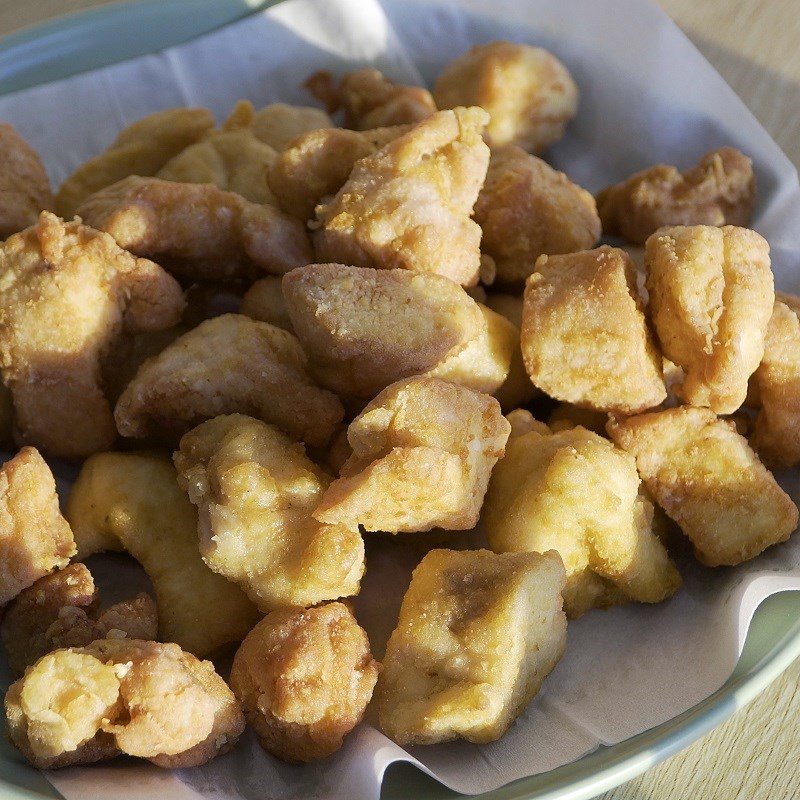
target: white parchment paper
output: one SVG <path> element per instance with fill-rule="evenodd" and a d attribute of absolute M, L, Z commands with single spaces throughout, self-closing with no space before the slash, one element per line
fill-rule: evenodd
<path fill-rule="evenodd" d="M 706 151 L 726 143 L 738 146 L 754 159 L 760 191 L 754 227 L 771 241 L 777 286 L 788 291 L 800 291 L 800 190 L 795 169 L 740 101 L 661 10 L 643 0 L 475 0 L 430 3 L 418 0 L 289 0 L 272 9 L 170 50 L 0 98 L 0 119 L 12 122 L 42 154 L 56 186 L 78 164 L 103 149 L 123 126 L 154 110 L 184 104 L 209 106 L 222 121 L 241 96 L 260 106 L 275 101 L 310 103 L 299 83 L 311 72 L 323 68 L 338 72 L 371 63 L 400 81 L 430 83 L 445 63 L 474 44 L 504 38 L 546 46 L 567 63 L 582 91 L 580 112 L 564 140 L 547 153 L 550 161 L 592 191 L 657 161 L 688 166 Z M 567 652 L 527 711 L 500 742 L 485 746 L 457 743 L 403 751 L 366 722 L 356 730 L 339 753 L 322 763 L 301 767 L 286 766 L 262 752 L 249 733 L 234 752 L 198 769 L 170 772 L 127 760 L 54 772 L 47 777 L 68 800 L 197 800 L 201 798 L 337 798 L 355 800 L 378 798 L 384 769 L 394 760 L 410 760 L 453 789 L 472 795 L 571 762 L 602 744 L 615 744 L 685 711 L 721 686 L 736 665 L 754 609 L 770 593 L 800 586 L 800 539 L 775 548 L 741 568 L 707 570 L 681 551 L 676 554 L 686 585 L 674 599 L 658 606 L 634 606 L 590 613 L 569 626 Z M 357 610 L 379 658 L 420 550 L 372 539 L 368 544 L 368 569 Z M 796 500 L 800 497 L 800 479 L 796 472 L 780 479 Z"/>

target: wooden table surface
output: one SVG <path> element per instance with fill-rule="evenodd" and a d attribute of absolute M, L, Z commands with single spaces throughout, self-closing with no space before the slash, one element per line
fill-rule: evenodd
<path fill-rule="evenodd" d="M 800 797 L 800 765 L 796 756 L 800 742 L 800 660 L 751 704 L 693 746 L 623 786 L 602 796 L 602 800 L 787 800 Z M 800 167 L 800 13 L 800 0 L 660 0 L 661 4 L 747 104 L 796 165 Z M 109 0 L 0 0 L 0 35 L 70 11 L 107 4 Z"/>

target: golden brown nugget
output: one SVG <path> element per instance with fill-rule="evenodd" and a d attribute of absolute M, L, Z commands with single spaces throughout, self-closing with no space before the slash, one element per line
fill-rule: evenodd
<path fill-rule="evenodd" d="M 698 164 L 682 173 L 673 166 L 660 164 L 636 173 L 625 181 L 602 190 L 596 197 L 604 234 L 619 235 L 634 243 L 642 244 L 661 227 L 682 225 L 747 226 L 750 220 L 755 199 L 755 181 L 751 160 L 735 148 L 724 147 L 703 155 Z"/>
<path fill-rule="evenodd" d="M 154 176 L 168 161 L 187 147 L 198 141 L 214 127 L 214 117 L 207 108 L 172 108 L 146 116 L 123 129 L 107 150 L 78 167 L 63 183 L 56 196 L 56 208 L 60 216 L 67 218 L 74 216 L 79 206 L 92 194 L 131 175 Z"/>
<path fill-rule="evenodd" d="M 0 124 L 0 240 L 35 224 L 41 211 L 53 209 L 54 200 L 49 181 L 39 154 L 8 124 Z"/>
<path fill-rule="evenodd" d="M 543 435 L 549 435 L 552 431 L 545 422 L 535 419 L 528 409 L 517 408 L 505 416 L 511 427 L 511 431 L 509 437 L 509 441 L 515 437 L 521 436 L 531 431 L 536 431 Z"/>
<path fill-rule="evenodd" d="M 169 768 L 197 767 L 234 746 L 246 724 L 235 697 L 209 661 L 200 661 L 175 645 L 138 640 L 106 639 L 81 647 L 61 649 L 40 658 L 7 692 L 4 704 L 10 739 L 33 766 L 46 769 L 89 763 L 121 754 L 144 758 L 159 766 Z"/>
<path fill-rule="evenodd" d="M 309 376 L 306 357 L 297 339 L 288 331 L 236 314 L 226 314 L 203 322 L 142 365 L 117 402 L 114 413 L 119 431 L 123 436 L 138 438 L 158 434 L 174 437 L 181 435 L 205 420 L 227 413 L 244 413 L 274 424 L 289 434 L 312 446 L 324 446 L 345 414 L 341 404 L 331 392 L 317 387 Z"/>
<path fill-rule="evenodd" d="M 482 229 L 481 250 L 492 258 L 496 269 L 496 281 L 505 284 L 521 283 L 530 275 L 538 256 L 568 253 L 589 249 L 597 243 L 602 231 L 593 196 L 544 162 L 517 146 L 509 145 L 492 150 L 487 176 L 476 203 L 474 217 Z"/>
<path fill-rule="evenodd" d="M 709 407 L 718 414 L 731 414 L 745 402 L 748 379 L 757 368 L 764 353 L 764 338 L 774 303 L 774 291 L 768 243 L 755 231 L 733 227 L 692 226 L 661 229 L 648 239 L 645 252 L 650 313 L 664 356 L 682 368 L 686 374 L 683 383 L 675 386 L 675 393 L 689 404 Z"/>
<path fill-rule="evenodd" d="M 291 321 L 283 295 L 282 286 L 282 278 L 278 276 L 268 276 L 253 283 L 242 299 L 240 313 L 255 320 L 262 321 L 294 333 Z"/>
<path fill-rule="evenodd" d="M 364 544 L 356 524 L 323 525 L 311 516 L 331 479 L 306 456 L 303 446 L 293 441 L 275 427 L 242 415 L 227 415 L 205 422 L 182 437 L 179 450 L 174 456 L 179 482 L 199 511 L 199 551 L 209 568 L 241 586 L 262 612 L 290 606 L 311 606 L 324 601 L 357 594 L 364 569 Z"/>
<path fill-rule="evenodd" d="M 12 392 L 15 415 L 15 435 L 18 442 L 33 444 L 54 456 L 82 457 L 112 445 L 116 437 L 112 414 L 101 384 L 101 361 L 124 328 L 129 331 L 161 330 L 176 324 L 185 305 L 178 283 L 152 261 L 134 257 L 118 247 L 111 237 L 76 222 L 65 223 L 47 211 L 42 213 L 36 225 L 0 243 L 0 362 L 4 383 Z"/>
<path fill-rule="evenodd" d="M 473 105 L 486 109 L 491 118 L 485 132 L 492 146 L 515 144 L 531 152 L 538 152 L 563 137 L 565 126 L 577 111 L 579 96 L 578 89 L 566 67 L 551 53 L 541 48 L 504 41 L 497 41 L 476 46 L 447 65 L 436 81 L 432 95 L 438 107 L 442 109 Z"/>
<path fill-rule="evenodd" d="M 556 433 L 534 430 L 510 437 L 504 458 L 494 468 L 481 515 L 490 546 L 496 552 L 558 552 L 565 566 L 564 610 L 569 618 L 576 618 L 590 609 L 634 601 L 657 604 L 671 596 L 680 587 L 681 579 L 657 535 L 652 531 L 653 505 L 641 490 L 635 459 L 598 435 L 579 426 Z"/>
<path fill-rule="evenodd" d="M 182 648 L 203 657 L 226 645 L 240 642 L 260 616 L 240 588 L 210 570 L 202 561 L 197 545 L 198 516 L 195 508 L 178 485 L 176 471 L 168 459 L 153 455 L 122 453 L 102 453 L 92 457 L 85 462 L 68 498 L 66 515 L 74 530 L 80 559 L 108 550 L 124 550 L 139 562 L 152 581 L 158 608 L 159 636 L 162 640 L 177 642 Z"/>
<path fill-rule="evenodd" d="M 541 256 L 536 263 L 536 269 L 526 283 L 521 336 L 523 358 L 529 375 L 535 386 L 556 399 L 600 411 L 637 412 L 656 406 L 667 397 L 661 371 L 661 357 L 650 334 L 636 287 L 634 266 L 626 253 L 620 249 L 603 246 L 594 250 L 558 256 Z"/>
<path fill-rule="evenodd" d="M 435 272 L 463 285 L 473 285 L 477 282 L 480 263 L 480 228 L 470 217 L 488 166 L 489 150 L 480 136 L 489 116 L 480 108 L 460 108 L 434 114 L 375 153 L 356 162 L 348 180 L 331 201 L 317 207 L 317 220 L 313 238 L 317 260 L 383 269 L 400 268 L 424 272 Z"/>
<path fill-rule="evenodd" d="M 304 763 L 329 756 L 342 746 L 344 738 L 361 720 L 374 688 L 380 666 L 372 657 L 366 632 L 360 627 L 347 605 L 335 602 L 308 609 L 275 610 L 262 620 L 248 635 L 237 652 L 231 669 L 230 684 L 263 748 L 280 759 L 293 763 Z"/>
<path fill-rule="evenodd" d="M 654 499 L 680 527 L 693 544 L 697 558 L 707 566 L 735 565 L 753 558 L 770 546 L 787 540 L 797 525 L 798 509 L 731 423 L 719 419 L 708 409 L 685 406 L 623 419 L 610 419 L 608 432 L 617 445 L 636 457 L 639 472 Z"/>
<path fill-rule="evenodd" d="M 565 403 L 561 403 L 551 412 L 546 425 L 554 432 L 571 429 L 579 426 L 601 436 L 605 436 L 608 417 L 606 413 L 578 407 Z"/>
<path fill-rule="evenodd" d="M 138 255 L 158 256 L 171 271 L 194 280 L 224 281 L 257 277 L 264 273 L 280 274 L 313 260 L 308 236 L 302 223 L 272 206 L 253 203 L 234 193 L 223 191 L 212 184 L 179 183 L 160 179 L 131 176 L 92 195 L 79 207 L 78 212 L 89 224 L 110 234 L 120 246 Z"/>
<path fill-rule="evenodd" d="M 0 467 L 0 606 L 7 603 L 32 584 L 55 569 L 64 567 L 77 550 L 70 526 L 60 511 L 54 478 L 48 466 L 35 448 L 25 447 Z"/>
<path fill-rule="evenodd" d="M 435 378 L 417 377 L 391 384 L 373 400 L 349 426 L 347 438 L 354 452 L 341 469 L 341 476 L 328 487 L 314 515 L 318 520 L 331 524 L 361 524 L 367 531 L 404 532 L 428 531 L 435 527 L 451 530 L 468 530 L 476 524 L 492 468 L 503 454 L 510 427 L 494 398 Z"/>
<path fill-rule="evenodd" d="M 275 103 L 267 106 L 256 112 L 252 122 L 252 129 L 257 138 L 279 153 L 286 148 L 291 141 L 302 134 L 318 129 L 331 128 L 335 125 L 330 117 L 322 110 L 315 107 L 290 105 L 282 103 Z"/>
<path fill-rule="evenodd" d="M 460 551 L 438 549 L 430 551 L 416 568 L 401 607 L 398 623 L 388 643 L 376 692 L 380 729 L 400 745 L 431 744 L 461 738 L 481 744 L 499 739 L 535 695 L 564 652 L 567 621 L 562 608 L 561 590 L 564 586 L 564 568 L 557 554 L 518 553 L 496 554 L 486 550 Z"/>
<path fill-rule="evenodd" d="M 104 609 L 99 608 L 100 597 L 89 570 L 81 563 L 74 563 L 41 578 L 19 594 L 6 608 L 0 627 L 0 636 L 5 647 L 9 666 L 15 675 L 21 675 L 25 669 L 47 653 L 60 648 L 85 646 L 98 639 L 120 638 L 156 640 L 158 623 L 156 604 L 148 594 L 142 593 Z"/>

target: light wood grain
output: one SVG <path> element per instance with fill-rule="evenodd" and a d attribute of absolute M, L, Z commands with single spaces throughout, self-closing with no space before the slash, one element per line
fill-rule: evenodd
<path fill-rule="evenodd" d="M 688 749 L 623 786 L 602 796 L 602 800 L 792 800 L 800 797 L 800 766 L 796 757 L 800 738 L 800 661 L 794 665 L 754 702 Z M 661 4 L 736 91 L 796 165 L 800 163 L 800 0 L 660 0 Z M 60 14 L 108 3 L 103 0 L 0 0 L 0 35 Z"/>

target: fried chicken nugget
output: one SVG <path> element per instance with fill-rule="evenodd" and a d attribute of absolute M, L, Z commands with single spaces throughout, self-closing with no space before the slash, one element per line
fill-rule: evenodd
<path fill-rule="evenodd" d="M 72 218 L 81 204 L 92 194 L 131 175 L 153 176 L 171 159 L 187 147 L 198 141 L 214 127 L 214 117 L 207 108 L 172 108 L 148 115 L 122 130 L 110 147 L 102 153 L 79 166 L 71 176 L 64 181 L 56 196 L 56 209 L 61 217 Z"/>
<path fill-rule="evenodd" d="M 181 435 L 205 420 L 227 413 L 245 413 L 276 425 L 287 433 L 312 446 L 324 446 L 345 414 L 341 404 L 331 392 L 317 387 L 309 377 L 306 357 L 297 339 L 288 331 L 236 314 L 226 314 L 203 322 L 142 365 L 117 402 L 114 413 L 119 431 L 123 436 L 139 438 L 154 434 Z"/>
<path fill-rule="evenodd" d="M 619 249 L 603 246 L 594 250 L 556 256 L 541 256 L 526 284 L 521 335 L 522 352 L 527 371 L 535 386 L 556 399 L 601 411 L 637 412 L 656 406 L 667 397 L 661 371 L 661 358 L 648 328 L 636 287 L 635 268 L 626 253 Z"/>
<path fill-rule="evenodd" d="M 330 117 L 322 110 L 314 107 L 289 105 L 282 103 L 271 104 L 256 112 L 252 122 L 252 129 L 257 138 L 279 153 L 285 149 L 291 141 L 302 134 L 318 129 L 331 128 L 335 125 Z"/>
<path fill-rule="evenodd" d="M 589 249 L 595 245 L 602 231 L 593 196 L 544 162 L 517 146 L 510 145 L 492 150 L 487 176 L 476 203 L 474 217 L 482 229 L 481 250 L 492 258 L 496 269 L 496 281 L 506 284 L 522 282 L 529 276 L 539 255 L 560 254 Z"/>
<path fill-rule="evenodd" d="M 209 661 L 200 661 L 176 645 L 139 640 L 107 639 L 82 647 L 60 649 L 39 659 L 7 692 L 4 704 L 10 739 L 33 766 L 46 769 L 89 763 L 123 754 L 144 758 L 159 766 L 169 768 L 197 767 L 232 748 L 245 728 L 245 720 L 233 694 Z"/>
<path fill-rule="evenodd" d="M 594 607 L 605 607 L 630 601 L 658 603 L 673 595 L 680 585 L 680 575 L 652 528 L 653 504 L 642 492 L 634 458 L 598 435 L 579 426 L 555 433 L 535 429 L 510 438 L 504 458 L 494 468 L 484 504 L 482 519 L 494 552 L 559 552 L 566 570 L 564 606 L 567 616 L 574 619 Z"/>
<path fill-rule="evenodd" d="M 121 638 L 155 640 L 157 636 L 157 611 L 155 603 L 148 594 L 142 593 L 103 610 L 99 608 L 99 595 L 90 572 L 83 563 L 74 563 L 49 575 L 44 576 L 19 594 L 6 608 L 0 627 L 0 634 L 7 653 L 9 667 L 15 675 L 21 675 L 26 668 L 47 653 L 60 648 L 85 646 L 98 639 Z"/>
<path fill-rule="evenodd" d="M 378 268 L 402 268 L 424 272 L 435 272 L 465 286 L 477 283 L 480 261 L 480 228 L 470 217 L 488 166 L 489 152 L 480 135 L 489 117 L 480 108 L 459 108 L 434 114 L 372 155 L 357 161 L 347 181 L 331 201 L 317 207 L 317 227 L 313 235 L 317 260 Z"/>
<path fill-rule="evenodd" d="M 431 744 L 459 738 L 482 744 L 499 739 L 532 699 L 565 650 L 567 621 L 561 605 L 565 571 L 557 554 L 518 553 L 496 554 L 487 550 L 459 551 L 438 549 L 430 551 L 417 566 L 402 603 L 398 623 L 389 640 L 376 692 L 380 729 L 400 745 Z"/>
<path fill-rule="evenodd" d="M 0 363 L 4 382 L 12 392 L 15 415 L 15 433 L 18 442 L 34 444 L 52 455 L 72 458 L 82 457 L 112 445 L 116 437 L 112 414 L 101 385 L 101 361 L 124 327 L 129 331 L 161 330 L 177 323 L 185 303 L 178 283 L 152 261 L 134 257 L 118 247 L 111 237 L 76 222 L 65 223 L 47 211 L 42 213 L 37 224 L 0 244 Z"/>
<path fill-rule="evenodd" d="M 497 41 L 474 47 L 448 64 L 435 82 L 433 96 L 437 106 L 442 109 L 465 105 L 475 105 L 484 108 L 492 117 L 485 132 L 492 146 L 515 144 L 531 152 L 538 152 L 563 137 L 565 126 L 577 111 L 579 96 L 578 89 L 566 67 L 551 53 L 541 48 L 504 41 Z"/>
<path fill-rule="evenodd" d="M 282 278 L 278 276 L 268 276 L 253 283 L 244 295 L 240 308 L 240 313 L 255 320 L 265 322 L 293 333 L 294 331 L 283 294 L 282 287 Z"/>
<path fill-rule="evenodd" d="M 314 515 L 316 519 L 331 524 L 361 524 L 367 531 L 405 532 L 426 531 L 439 527 L 449 530 L 468 530 L 476 524 L 492 468 L 503 454 L 510 427 L 494 398 L 435 378 L 415 377 L 392 384 L 376 397 L 349 426 L 348 437 L 353 453 L 341 470 L 341 476 L 328 487 Z"/>
<path fill-rule="evenodd" d="M 735 148 L 723 147 L 705 155 L 694 167 L 682 173 L 673 166 L 660 164 L 636 173 L 625 181 L 602 190 L 596 197 L 604 234 L 620 235 L 632 242 L 642 244 L 660 228 L 665 226 L 696 225 L 722 226 L 727 225 L 746 226 L 749 222 L 755 200 L 755 181 L 751 160 Z"/>
<path fill-rule="evenodd" d="M 686 374 L 682 385 L 676 385 L 675 392 L 688 404 L 709 407 L 718 414 L 731 414 L 742 405 L 746 397 L 748 379 L 757 368 L 764 353 L 764 338 L 773 307 L 774 293 L 768 243 L 755 231 L 733 227 L 692 226 L 661 229 L 647 240 L 645 253 L 650 313 L 664 356 L 682 368 Z"/>
<path fill-rule="evenodd" d="M 753 558 L 770 546 L 787 540 L 797 525 L 799 510 L 759 460 L 732 423 L 718 419 L 710 409 L 685 406 L 623 419 L 610 419 L 607 430 L 617 445 L 636 457 L 639 472 L 655 500 L 680 527 L 693 544 L 697 558 L 708 566 L 735 565 Z"/>
<path fill-rule="evenodd" d="M 248 723 L 253 727 L 263 748 L 279 758 L 292 763 L 304 763 L 329 756 L 342 746 L 344 738 L 359 722 L 371 697 L 380 666 L 372 657 L 366 632 L 360 627 L 347 605 L 334 602 L 308 609 L 293 609 L 273 611 L 248 634 L 235 656 L 230 675 L 231 688 L 242 706 Z"/>
<path fill-rule="evenodd" d="M 260 616 L 240 588 L 210 570 L 202 561 L 197 545 L 198 518 L 195 508 L 178 485 L 176 471 L 167 459 L 152 455 L 121 453 L 100 453 L 85 462 L 68 498 L 66 515 L 75 532 L 79 558 L 83 559 L 95 553 L 110 550 L 124 550 L 140 563 L 152 581 L 158 608 L 160 639 L 177 642 L 182 648 L 202 657 L 227 644 L 240 642 Z"/>
<path fill-rule="evenodd" d="M 138 255 L 158 256 L 171 272 L 194 280 L 225 281 L 258 277 L 265 272 L 279 274 L 313 260 L 308 236 L 302 223 L 272 206 L 252 203 L 235 193 L 223 191 L 212 184 L 179 183 L 156 178 L 131 176 L 92 195 L 79 207 L 78 212 L 87 223 L 110 234 L 120 246 Z"/>
<path fill-rule="evenodd" d="M 0 124 L 0 241 L 34 224 L 42 210 L 51 210 L 55 204 L 48 177 L 39 155 L 9 124 Z"/>

